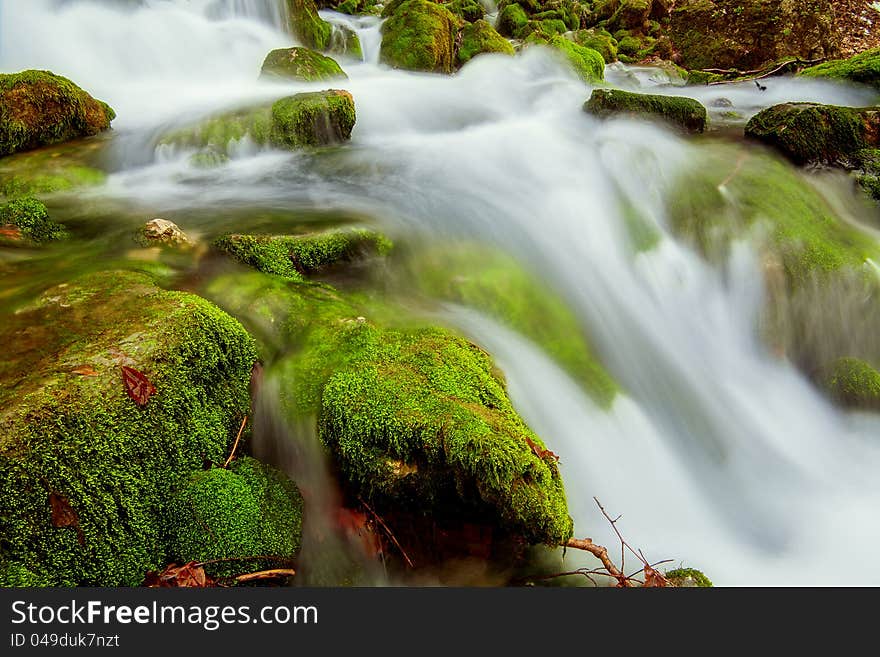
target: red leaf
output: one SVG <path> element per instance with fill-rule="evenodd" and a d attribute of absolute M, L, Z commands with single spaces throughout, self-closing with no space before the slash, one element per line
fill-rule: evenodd
<path fill-rule="evenodd" d="M 78 541 L 82 546 L 84 543 L 84 534 L 79 526 L 78 515 L 71 506 L 68 499 L 52 491 L 49 496 L 53 526 L 57 528 L 68 527 L 74 527 L 77 532 Z"/>
<path fill-rule="evenodd" d="M 161 572 L 151 571 L 146 573 L 144 585 L 153 588 L 173 588 L 177 587 L 192 588 L 203 588 L 215 586 L 215 582 L 205 574 L 204 567 L 195 562 L 189 562 L 181 566 L 174 563 L 168 565 Z"/>
<path fill-rule="evenodd" d="M 71 373 L 87 377 L 92 377 L 99 376 L 99 374 L 92 366 L 88 365 L 81 365 L 71 370 Z"/>
<path fill-rule="evenodd" d="M 126 366 L 122 366 L 123 379 L 129 396 L 140 406 L 146 405 L 151 395 L 155 394 L 157 390 L 147 378 L 144 374 L 133 368 Z"/>
<path fill-rule="evenodd" d="M 543 460 L 550 459 L 556 462 L 559 462 L 559 457 L 554 453 L 548 449 L 542 449 L 533 441 L 530 438 L 526 437 L 526 442 L 534 454 L 539 458 Z"/>
<path fill-rule="evenodd" d="M 668 582 L 662 574 L 651 567 L 646 565 L 644 569 L 645 580 L 644 587 L 667 587 Z"/>

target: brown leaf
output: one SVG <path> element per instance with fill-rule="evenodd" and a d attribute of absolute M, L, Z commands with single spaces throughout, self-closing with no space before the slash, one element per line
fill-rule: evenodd
<path fill-rule="evenodd" d="M 174 563 L 167 565 L 165 569 L 160 572 L 150 571 L 146 573 L 144 585 L 151 588 L 174 588 L 178 587 L 189 588 L 203 588 L 215 586 L 215 582 L 205 574 L 204 567 L 195 562 L 189 562 L 181 566 Z"/>
<path fill-rule="evenodd" d="M 526 442 L 534 454 L 540 459 L 545 460 L 548 458 L 556 462 L 559 462 L 559 457 L 549 449 L 543 449 L 536 443 L 526 436 Z"/>
<path fill-rule="evenodd" d="M 84 543 L 84 535 L 79 525 L 78 514 L 71 506 L 68 499 L 54 492 L 50 492 L 49 499 L 53 526 L 57 528 L 68 527 L 74 527 L 77 532 L 78 541 L 82 546 Z"/>
<path fill-rule="evenodd" d="M 81 365 L 71 370 L 71 373 L 74 374 L 87 377 L 92 377 L 99 376 L 99 372 L 89 365 Z"/>
<path fill-rule="evenodd" d="M 644 583 L 644 587 L 668 587 L 668 582 L 665 577 L 665 576 L 651 567 L 646 565 L 644 569 L 645 580 Z"/>
<path fill-rule="evenodd" d="M 5 225 L 0 227 L 0 237 L 11 240 L 18 241 L 22 239 L 22 235 L 21 231 L 18 227 Z"/>
<path fill-rule="evenodd" d="M 145 406 L 151 395 L 155 394 L 157 390 L 147 378 L 144 374 L 133 368 L 126 366 L 122 366 L 121 368 L 126 389 L 130 397 L 140 406 Z"/>

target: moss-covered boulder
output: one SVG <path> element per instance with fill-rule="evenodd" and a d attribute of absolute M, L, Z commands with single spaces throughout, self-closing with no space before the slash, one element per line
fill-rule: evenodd
<path fill-rule="evenodd" d="M 529 22 L 529 17 L 523 7 L 516 3 L 505 5 L 500 11 L 496 23 L 497 30 L 501 35 L 513 38 L 519 38 L 523 33 Z"/>
<path fill-rule="evenodd" d="M 332 25 L 320 18 L 314 0 L 286 0 L 287 6 L 287 12 L 290 22 L 290 29 L 295 38 L 303 45 L 308 48 L 320 51 L 326 51 L 330 44 L 332 31 Z"/>
<path fill-rule="evenodd" d="M 498 53 L 511 56 L 515 54 L 513 46 L 494 29 L 487 21 L 480 19 L 473 23 L 468 23 L 461 31 L 461 43 L 457 53 L 457 64 L 461 66 L 476 56 L 483 53 Z"/>
<path fill-rule="evenodd" d="M 345 57 L 359 61 L 363 61 L 364 57 L 362 46 L 359 37 L 355 31 L 345 26 L 338 25 L 334 27 L 328 49 L 329 52 L 339 56 Z"/>
<path fill-rule="evenodd" d="M 808 103 L 787 103 L 768 108 L 754 116 L 748 123 L 745 130 L 747 136 L 757 139 L 774 147 L 798 164 L 838 164 L 853 166 L 857 152 L 863 149 L 880 145 L 880 111 L 874 108 L 860 109 Z"/>
<path fill-rule="evenodd" d="M 83 137 L 95 135 L 108 129 L 116 113 L 105 103 L 95 99 L 68 79 L 46 71 L 28 70 L 13 74 L 0 74 L 0 156 Z"/>
<path fill-rule="evenodd" d="M 171 130 L 160 136 L 157 143 L 158 146 L 197 149 L 208 158 L 205 163 L 213 163 L 227 155 L 231 146 L 245 139 L 249 139 L 259 145 L 269 145 L 272 128 L 272 119 L 271 104 L 235 110 L 208 117 L 191 125 Z"/>
<path fill-rule="evenodd" d="M 107 176 L 104 171 L 96 167 L 106 143 L 104 139 L 70 142 L 18 153 L 0 158 L 0 196 L 10 199 L 32 196 L 40 198 L 52 194 L 101 185 L 106 181 Z"/>
<path fill-rule="evenodd" d="M 869 85 L 880 89 L 880 48 L 876 48 L 844 60 L 835 60 L 804 69 L 799 75 L 806 77 L 827 78 Z"/>
<path fill-rule="evenodd" d="M 665 572 L 665 576 L 670 583 L 677 587 L 684 588 L 708 588 L 713 586 L 711 580 L 703 573 L 697 569 L 689 568 L 679 568 Z"/>
<path fill-rule="evenodd" d="M 260 271 L 295 280 L 336 267 L 341 264 L 373 256 L 382 256 L 388 253 L 393 244 L 381 234 L 363 228 L 350 228 L 297 236 L 225 235 L 214 242 L 216 247 L 239 261 Z"/>
<path fill-rule="evenodd" d="M 207 462 L 223 463 L 243 416 L 249 412 L 249 380 L 256 356 L 254 342 L 240 324 L 212 304 L 189 293 L 160 291 L 148 276 L 123 271 L 92 274 L 48 290 L 34 305 L 4 319 L 0 327 L 5 353 L 0 370 L 0 562 L 14 562 L 53 585 L 138 585 L 147 569 L 159 569 L 168 562 L 167 534 L 172 493 Z M 144 376 L 123 373 L 123 365 Z"/>
<path fill-rule="evenodd" d="M 608 29 L 644 30 L 647 26 L 652 10 L 652 0 L 597 0 L 594 4 L 595 17 Z"/>
<path fill-rule="evenodd" d="M 613 37 L 606 33 L 598 32 L 594 30 L 580 30 L 574 34 L 574 39 L 577 44 L 584 47 L 593 49 L 601 54 L 607 65 L 617 61 L 618 47 L 618 43 Z"/>
<path fill-rule="evenodd" d="M 782 2 L 767 0 L 677 0 L 671 12 L 668 32 L 681 58 L 680 63 L 688 69 L 714 68 L 748 70 L 791 56 L 806 60 L 835 56 L 839 50 L 843 23 L 837 24 L 834 19 L 836 8 L 833 0 L 789 0 Z"/>
<path fill-rule="evenodd" d="M 707 119 L 707 109 L 695 99 L 683 97 L 632 93 L 620 90 L 595 89 L 584 106 L 584 111 L 603 118 L 614 115 L 629 115 L 653 118 L 668 122 L 688 132 L 699 133 L 705 130 Z"/>
<path fill-rule="evenodd" d="M 593 49 L 581 46 L 560 35 L 554 35 L 546 42 L 543 37 L 537 38 L 536 43 L 545 43 L 557 51 L 561 57 L 577 74 L 583 81 L 593 85 L 604 80 L 605 61 L 602 55 Z"/>
<path fill-rule="evenodd" d="M 461 19 L 450 12 L 446 7 L 427 0 L 407 0 L 396 7 L 390 17 L 382 26 L 382 39 L 380 51 L 380 60 L 391 67 L 410 70 L 443 73 L 452 73 L 455 67 L 455 39 Z"/>
<path fill-rule="evenodd" d="M 355 104 L 351 94 L 343 90 L 327 90 L 327 91 L 303 93 L 279 100 L 271 108 L 272 123 L 270 137 L 274 146 L 293 148 L 330 145 L 341 143 L 350 139 L 356 120 Z"/>
<path fill-rule="evenodd" d="M 475 22 L 484 18 L 486 12 L 483 6 L 476 0 L 453 0 L 450 2 L 445 3 L 446 8 L 464 21 L 469 22 Z"/>
<path fill-rule="evenodd" d="M 46 242 L 66 238 L 68 234 L 64 226 L 51 220 L 46 206 L 41 202 L 33 198 L 22 198 L 9 202 L 0 208 L 0 227 L 5 228 L 4 237 L 25 240 L 31 242 Z"/>
<path fill-rule="evenodd" d="M 319 53 L 303 47 L 293 47 L 273 50 L 268 54 L 263 63 L 261 71 L 261 77 L 269 79 L 287 79 L 311 82 L 316 81 L 348 78 L 336 61 Z"/>
<path fill-rule="evenodd" d="M 831 397 L 838 403 L 846 407 L 864 410 L 880 410 L 880 371 L 869 363 L 855 358 L 840 358 L 832 364 L 826 377 L 825 386 Z"/>
<path fill-rule="evenodd" d="M 228 468 L 217 467 L 196 472 L 175 491 L 169 506 L 169 550 L 177 562 L 225 560 L 208 566 L 207 571 L 212 575 L 227 576 L 290 564 L 298 553 L 301 541 L 303 502 L 297 486 L 278 470 L 248 457 L 234 459 Z"/>

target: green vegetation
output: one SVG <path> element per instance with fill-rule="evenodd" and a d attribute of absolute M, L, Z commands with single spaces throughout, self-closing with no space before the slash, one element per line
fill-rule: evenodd
<path fill-rule="evenodd" d="M 189 126 L 171 131 L 160 138 L 159 145 L 176 146 L 186 148 L 196 148 L 227 156 L 230 144 L 248 137 L 257 144 L 264 145 L 268 143 L 272 124 L 271 106 L 266 105 L 227 112 L 207 118 Z"/>
<path fill-rule="evenodd" d="M 689 98 L 674 96 L 639 94 L 619 90 L 603 89 L 596 89 L 584 106 L 584 110 L 599 117 L 605 117 L 618 114 L 657 118 L 671 123 L 689 132 L 704 132 L 707 120 L 707 109 L 697 101 Z"/>
<path fill-rule="evenodd" d="M 319 17 L 317 8 L 313 0 L 286 0 L 291 31 L 297 40 L 306 47 L 314 50 L 323 51 L 327 50 L 330 44 L 332 31 L 332 26 Z"/>
<path fill-rule="evenodd" d="M 461 44 L 457 54 L 457 60 L 459 67 L 478 55 L 484 53 L 499 53 L 514 56 L 514 50 L 511 44 L 499 34 L 487 21 L 481 19 L 466 25 L 461 32 Z"/>
<path fill-rule="evenodd" d="M 35 242 L 43 242 L 66 238 L 68 234 L 64 226 L 51 220 L 46 206 L 41 202 L 33 198 L 26 197 L 9 202 L 0 208 L 0 226 L 11 226 L 16 227 L 24 239 Z"/>
<path fill-rule="evenodd" d="M 817 77 L 828 78 L 870 85 L 880 89 L 880 48 L 876 48 L 844 60 L 835 60 L 804 69 L 799 75 L 809 77 Z"/>
<path fill-rule="evenodd" d="M 593 30 L 581 30 L 576 33 L 574 38 L 577 44 L 596 51 L 601 54 L 606 64 L 610 64 L 617 61 L 618 43 L 611 35 Z"/>
<path fill-rule="evenodd" d="M 524 32 L 529 22 L 529 18 L 524 9 L 517 3 L 505 5 L 500 11 L 496 23 L 497 31 L 502 35 L 513 38 L 519 38 Z"/>
<path fill-rule="evenodd" d="M 665 575 L 668 580 L 676 586 L 681 587 L 712 587 L 713 585 L 710 579 L 700 571 L 692 568 L 680 568 L 666 572 Z"/>
<path fill-rule="evenodd" d="M 336 61 L 317 52 L 301 47 L 294 47 L 273 50 L 266 57 L 261 68 L 261 76 L 267 78 L 278 78 L 307 81 L 307 82 L 348 78 Z"/>
<path fill-rule="evenodd" d="M 473 23 L 482 20 L 485 14 L 483 6 L 476 0 L 453 0 L 444 5 L 454 14 L 465 21 Z"/>
<path fill-rule="evenodd" d="M 166 537 L 172 493 L 206 462 L 222 463 L 250 403 L 248 384 L 256 355 L 254 343 L 239 323 L 208 302 L 191 294 L 161 291 L 146 275 L 115 271 L 89 275 L 46 291 L 38 302 L 5 319 L 0 331 L 6 350 L 0 369 L 0 509 L 0 561 L 20 564 L 18 570 L 0 569 L 4 576 L 27 569 L 51 586 L 111 586 L 140 584 L 146 570 L 163 568 L 171 556 Z M 126 393 L 121 364 L 142 372 L 157 391 L 141 406 Z"/>
<path fill-rule="evenodd" d="M 236 560 L 210 565 L 206 571 L 215 576 L 229 576 L 268 568 L 288 566 L 299 550 L 302 527 L 302 498 L 295 484 L 280 472 L 251 458 L 241 457 L 233 461 L 228 470 L 218 467 L 196 472 L 175 492 L 169 505 L 170 525 L 170 552 L 179 563 L 228 559 Z M 272 558 L 252 559 L 259 556 Z"/>
<path fill-rule="evenodd" d="M 563 55 L 565 59 L 583 81 L 593 84 L 604 80 L 605 61 L 600 53 L 590 48 L 581 46 L 561 36 L 557 35 L 551 38 L 548 43 Z"/>
<path fill-rule="evenodd" d="M 382 26 L 382 40 L 380 54 L 381 61 L 390 66 L 409 70 L 445 73 L 450 73 L 455 69 L 454 40 L 461 20 L 445 7 L 428 0 L 406 0 L 395 7 L 390 17 Z"/>
<path fill-rule="evenodd" d="M 110 128 L 110 123 L 116 114 L 107 104 L 95 99 L 66 78 L 44 71 L 29 70 L 14 74 L 0 74 L 0 156 L 96 134 Z"/>
<path fill-rule="evenodd" d="M 841 358 L 834 362 L 831 367 L 825 383 L 827 391 L 836 402 L 847 407 L 864 410 L 880 410 L 880 371 L 869 363 L 855 358 Z"/>
<path fill-rule="evenodd" d="M 278 101 L 271 107 L 272 125 L 270 136 L 271 141 L 275 146 L 291 148 L 336 144 L 350 139 L 351 133 L 356 121 L 356 115 L 354 101 L 350 93 L 342 90 L 329 90 L 328 91 L 301 93 Z"/>

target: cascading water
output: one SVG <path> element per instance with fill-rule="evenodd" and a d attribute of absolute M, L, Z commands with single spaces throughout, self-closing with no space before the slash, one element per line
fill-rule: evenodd
<path fill-rule="evenodd" d="M 876 416 L 845 414 L 831 407 L 792 366 L 771 357 L 754 334 L 763 298 L 760 269 L 749 246 L 737 245 L 724 271 L 707 265 L 669 232 L 663 204 L 678 173 L 712 144 L 684 141 L 660 127 L 623 120 L 600 123 L 580 111 L 589 90 L 547 53 L 534 48 L 515 57 L 480 56 L 452 78 L 395 71 L 378 65 L 379 21 L 326 14 L 334 22 L 360 34 L 365 60 L 345 65 L 349 80 L 333 84 L 352 91 L 359 112 L 351 146 L 319 156 L 242 149 L 225 168 L 194 170 L 184 153 L 157 153 L 154 137 L 160 129 L 220 110 L 318 87 L 314 84 L 258 82 L 259 66 L 268 50 L 292 43 L 280 26 L 282 2 L 145 2 L 129 8 L 82 0 L 70 2 L 0 0 L 0 71 L 44 67 L 69 77 L 118 109 L 116 146 L 138 150 L 97 194 L 137 201 L 157 211 L 209 210 L 233 204 L 258 208 L 327 208 L 370 214 L 393 234 L 433 240 L 468 238 L 495 245 L 517 256 L 566 299 L 624 391 L 609 413 L 597 408 L 551 360 L 519 336 L 468 309 L 448 308 L 444 316 L 493 353 L 506 373 L 515 404 L 533 428 L 561 458 L 576 531 L 612 545 L 615 538 L 591 502 L 594 494 L 623 519 L 626 535 L 656 558 L 671 557 L 703 568 L 719 584 L 880 583 L 873 570 L 873 544 L 880 539 L 880 487 L 874 475 L 880 465 L 880 422 Z M 806 100 L 858 106 L 872 101 L 868 92 L 814 81 L 777 79 L 763 92 L 751 84 L 687 89 L 687 94 L 742 120 L 776 101 Z M 635 251 L 626 228 L 625 213 L 633 211 L 660 233 L 660 245 L 645 254 Z M 656 93 L 685 93 L 679 88 L 658 86 L 638 70 L 609 73 L 613 84 L 651 86 Z M 848 564 L 846 572 L 827 568 L 831 562 Z"/>

